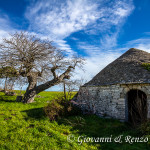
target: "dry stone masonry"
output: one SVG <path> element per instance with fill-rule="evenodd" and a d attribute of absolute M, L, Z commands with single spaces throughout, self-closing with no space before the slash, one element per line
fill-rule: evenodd
<path fill-rule="evenodd" d="M 77 102 L 84 112 L 89 111 L 101 117 L 111 118 L 115 118 L 124 121 L 128 121 L 128 92 L 131 90 L 139 90 L 145 93 L 147 97 L 147 117 L 150 118 L 150 72 L 144 68 L 143 68 L 141 64 L 145 62 L 148 63 L 150 62 L 150 54 L 146 52 L 136 49 L 132 48 L 116 60 L 110 64 L 99 73 L 90 81 L 80 88 L 77 98 Z"/>

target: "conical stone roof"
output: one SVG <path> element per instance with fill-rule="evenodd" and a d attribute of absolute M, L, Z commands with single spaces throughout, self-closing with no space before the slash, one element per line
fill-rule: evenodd
<path fill-rule="evenodd" d="M 108 65 L 102 70 L 90 81 L 83 86 L 96 86 L 105 85 L 122 84 L 141 83 L 150 83 L 150 71 L 149 71 L 142 67 L 142 63 L 150 63 L 150 53 L 138 49 L 132 48 L 130 49 L 117 59 Z"/>

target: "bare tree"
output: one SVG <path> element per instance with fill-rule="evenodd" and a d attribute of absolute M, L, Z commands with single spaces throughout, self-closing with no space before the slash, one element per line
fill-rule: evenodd
<path fill-rule="evenodd" d="M 73 57 L 71 58 L 67 57 L 67 53 L 64 51 L 57 49 L 54 45 L 53 47 L 52 42 L 51 42 L 47 40 L 41 40 L 32 35 L 29 34 L 25 32 L 19 32 L 12 35 L 11 34 L 11 38 L 2 40 L 4 41 L 0 45 L 0 61 L 1 65 L 6 66 L 10 66 L 14 67 L 17 72 L 18 76 L 21 76 L 27 78 L 28 84 L 23 100 L 24 103 L 29 103 L 34 101 L 34 97 L 39 93 L 49 88 L 62 82 L 66 79 L 69 79 L 75 67 L 82 67 L 83 63 L 84 63 L 84 59 L 79 57 Z M 40 82 L 43 80 L 41 79 L 45 79 L 44 83 Z M 42 83 L 40 85 L 37 84 Z"/>
<path fill-rule="evenodd" d="M 64 93 L 64 98 L 67 99 L 71 99 L 74 94 L 74 92 L 77 92 L 80 88 L 81 86 L 87 82 L 85 79 L 81 78 L 82 79 L 74 79 L 64 80 L 62 84 L 63 89 Z"/>
<path fill-rule="evenodd" d="M 63 88 L 64 96 L 65 99 L 70 99 L 72 97 L 73 93 L 73 92 L 77 91 L 77 84 L 76 86 L 77 82 L 76 80 L 72 81 L 74 80 L 64 80 L 62 84 Z"/>
<path fill-rule="evenodd" d="M 17 76 L 17 71 L 15 70 L 16 69 L 10 66 L 2 66 L 0 69 L 0 78 L 4 80 L 5 80 L 4 89 L 4 93 L 7 93 L 7 90 L 10 89 L 10 91 L 13 87 L 15 80 L 15 79 Z"/>

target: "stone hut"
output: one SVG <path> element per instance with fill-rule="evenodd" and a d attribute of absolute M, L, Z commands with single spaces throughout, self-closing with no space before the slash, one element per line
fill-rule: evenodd
<path fill-rule="evenodd" d="M 91 112 L 101 117 L 114 118 L 118 119 L 122 121 L 126 121 L 133 122 L 131 121 L 140 122 L 144 119 L 150 118 L 150 71 L 146 70 L 142 65 L 142 63 L 150 63 L 150 53 L 137 49 L 131 48 L 121 56 L 117 59 L 108 65 L 102 70 L 90 81 L 81 87 L 78 93 L 77 102 L 84 112 L 86 111 Z"/>

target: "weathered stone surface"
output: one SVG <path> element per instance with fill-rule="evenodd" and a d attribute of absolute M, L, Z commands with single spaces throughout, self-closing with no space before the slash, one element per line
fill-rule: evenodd
<path fill-rule="evenodd" d="M 119 85 L 113 85 L 94 87 L 81 87 L 78 94 L 77 98 L 77 102 L 81 105 L 79 105 L 82 109 L 84 111 L 88 111 L 92 112 L 101 117 L 106 117 L 115 118 L 124 121 L 126 120 L 125 116 L 127 111 L 126 110 L 127 104 L 126 106 L 127 100 L 127 94 L 130 90 L 135 89 L 142 90 L 147 96 L 148 114 L 148 118 L 150 118 L 150 96 L 148 96 L 148 94 L 150 91 L 150 85 L 149 83 L 147 84 L 137 84 Z"/>
<path fill-rule="evenodd" d="M 132 48 L 127 51 L 121 56 L 114 61 L 108 65 L 103 69 L 91 80 L 87 83 L 86 82 L 85 86 L 97 86 L 104 85 L 129 84 L 140 83 L 138 84 L 145 83 L 150 83 L 150 74 L 148 70 L 141 66 L 143 65 L 140 64 L 145 63 L 150 63 L 150 53 L 138 49 Z M 112 88 L 116 88 L 115 86 L 113 87 L 112 85 Z"/>
<path fill-rule="evenodd" d="M 80 103 L 80 107 L 85 111 L 89 111 L 94 113 L 100 116 L 107 117 L 116 118 L 122 120 L 127 120 L 128 118 L 128 106 L 127 97 L 128 99 L 127 93 L 131 90 L 137 90 L 135 89 L 142 91 L 146 94 L 147 98 L 148 118 L 150 118 L 150 72 L 142 66 L 142 63 L 150 63 L 150 53 L 144 52 L 144 51 L 133 48 L 131 48 L 121 56 L 117 59 L 108 65 L 103 69 L 91 80 L 82 87 L 81 87 L 77 98 L 77 102 Z"/>

